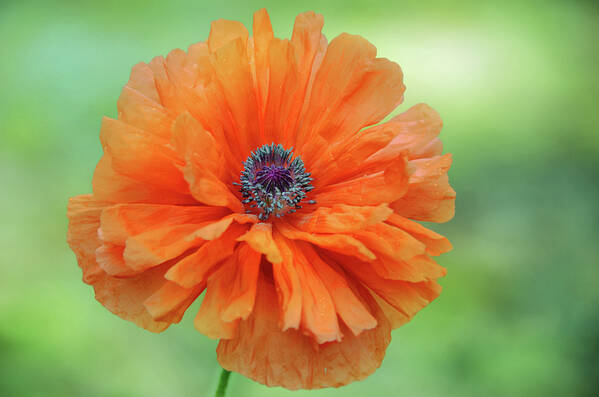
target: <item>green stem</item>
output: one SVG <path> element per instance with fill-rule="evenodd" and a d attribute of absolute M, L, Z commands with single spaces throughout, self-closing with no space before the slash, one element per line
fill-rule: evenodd
<path fill-rule="evenodd" d="M 215 397 L 224 397 L 228 383 L 231 372 L 225 369 L 223 369 L 220 376 L 218 387 L 216 391 Z"/>

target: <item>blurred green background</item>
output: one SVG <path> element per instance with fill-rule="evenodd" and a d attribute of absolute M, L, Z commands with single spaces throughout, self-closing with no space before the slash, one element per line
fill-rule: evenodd
<path fill-rule="evenodd" d="M 325 15 L 325 33 L 329 39 L 344 31 L 363 35 L 378 47 L 379 54 L 402 65 L 407 90 L 401 110 L 423 101 L 441 112 L 445 125 L 442 135 L 446 150 L 454 154 L 451 182 L 458 194 L 456 219 L 433 227 L 453 240 L 455 250 L 439 259 L 449 270 L 441 297 L 418 315 L 413 322 L 397 330 L 382 367 L 367 380 L 339 389 L 294 393 L 298 396 L 593 396 L 599 394 L 599 136 L 599 7 L 595 1 L 415 1 L 377 2 L 352 0 L 285 2 L 279 1 L 108 1 L 96 2 L 0 1 L 0 288 L 0 396 L 210 396 L 219 372 L 215 357 L 215 343 L 193 330 L 194 305 L 182 323 L 157 336 L 115 317 L 94 300 L 92 289 L 80 281 L 81 273 L 65 241 L 67 197 L 91 191 L 91 174 L 102 152 L 98 138 L 101 116 L 116 116 L 116 101 L 133 64 L 207 38 L 211 20 L 222 18 L 239 20 L 250 26 L 253 11 L 268 7 L 277 36 L 289 37 L 296 13 L 312 9 Z M 291 392 L 279 388 L 269 389 L 234 374 L 229 396 L 291 396 Z"/>

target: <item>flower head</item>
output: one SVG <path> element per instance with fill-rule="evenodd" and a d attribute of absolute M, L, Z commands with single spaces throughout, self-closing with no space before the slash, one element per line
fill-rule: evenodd
<path fill-rule="evenodd" d="M 455 193 L 447 183 L 451 157 L 443 154 L 438 136 L 442 123 L 437 113 L 425 104 L 416 105 L 388 121 L 381 121 L 403 101 L 404 86 L 399 65 L 377 56 L 375 47 L 361 37 L 343 34 L 328 43 L 321 33 L 323 17 L 310 11 L 297 16 L 291 40 L 275 39 L 266 10 L 254 14 L 253 38 L 239 22 L 221 20 L 213 22 L 208 40 L 135 66 L 118 100 L 118 119 L 104 118 L 100 136 L 104 151 L 93 176 L 93 194 L 70 198 L 68 240 L 83 271 L 83 280 L 94 287 L 97 300 L 114 313 L 150 331 L 159 332 L 180 321 L 188 306 L 204 292 L 203 301 L 193 323 L 200 332 L 220 341 L 217 351 L 221 365 L 264 384 L 292 389 L 338 386 L 366 377 L 380 365 L 390 340 L 390 332 L 407 321 L 441 293 L 436 280 L 446 272 L 431 258 L 451 249 L 449 241 L 415 221 L 442 222 L 453 217 Z"/>

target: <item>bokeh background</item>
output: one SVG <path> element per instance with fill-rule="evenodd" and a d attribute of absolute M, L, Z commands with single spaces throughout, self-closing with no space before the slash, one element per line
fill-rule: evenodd
<path fill-rule="evenodd" d="M 377 46 L 381 55 L 401 64 L 408 89 L 401 110 L 425 101 L 441 112 L 445 125 L 442 135 L 446 150 L 455 154 L 450 178 L 458 194 L 456 219 L 433 228 L 450 237 L 456 249 L 439 260 L 449 270 L 441 297 L 418 315 L 413 322 L 397 330 L 382 367 L 368 379 L 343 388 L 292 394 L 296 396 L 594 396 L 599 394 L 599 44 L 599 8 L 595 1 L 381 1 L 349 0 L 286 2 L 282 1 L 62 1 L 0 1 L 0 362 L 0 396 L 211 396 L 219 371 L 215 357 L 215 343 L 193 330 L 194 305 L 182 323 L 156 336 L 112 315 L 93 299 L 92 289 L 80 281 L 81 273 L 65 241 L 67 197 L 91 191 L 91 174 L 102 152 L 98 137 L 101 117 L 116 116 L 116 101 L 133 65 L 207 38 L 211 20 L 222 18 L 239 20 L 250 26 L 253 11 L 267 6 L 277 35 L 289 38 L 296 13 L 312 9 L 325 15 L 325 33 L 329 39 L 342 32 L 361 34 Z M 278 388 L 270 389 L 233 374 L 229 396 L 292 396 L 291 392 Z"/>

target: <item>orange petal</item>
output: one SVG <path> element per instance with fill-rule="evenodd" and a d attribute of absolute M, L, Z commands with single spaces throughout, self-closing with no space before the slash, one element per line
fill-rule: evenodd
<path fill-rule="evenodd" d="M 194 321 L 196 329 L 212 339 L 229 339 L 235 336 L 239 319 L 245 319 L 251 314 L 254 304 L 260 260 L 260 255 L 245 245 L 243 245 L 208 279 L 207 292 L 201 307 Z"/>
<path fill-rule="evenodd" d="M 293 252 L 287 239 L 276 230 L 273 234 L 273 238 L 281 253 L 283 260 L 279 263 L 272 263 L 273 274 L 273 278 L 277 288 L 277 293 L 279 297 L 280 318 L 281 328 L 284 331 L 291 328 L 296 329 L 299 327 L 302 309 L 302 288 L 300 283 L 297 269 L 294 264 L 294 259 Z"/>
<path fill-rule="evenodd" d="M 95 197 L 99 200 L 124 203 L 139 202 L 162 204 L 177 204 L 181 205 L 190 204 L 196 204 L 197 202 L 191 195 L 178 192 L 147 184 L 116 172 L 113 167 L 113 159 L 111 153 L 105 153 L 100 160 L 94 173 L 92 184 Z"/>
<path fill-rule="evenodd" d="M 234 220 L 240 223 L 255 222 L 255 217 L 249 215 L 233 214 L 218 220 L 206 222 L 202 224 L 187 224 L 172 226 L 151 230 L 128 238 L 125 245 L 124 258 L 127 265 L 135 270 L 142 270 L 154 266 L 183 254 L 188 250 L 200 246 L 206 241 L 218 238 L 226 231 Z"/>
<path fill-rule="evenodd" d="M 427 281 L 414 283 L 396 280 L 392 280 L 384 279 L 370 270 L 368 266 L 365 266 L 354 259 L 334 254 L 332 256 L 338 264 L 351 273 L 365 285 L 403 315 L 404 322 L 408 321 L 419 311 L 426 306 L 437 297 L 438 297 L 441 291 L 441 286 L 434 281 Z"/>
<path fill-rule="evenodd" d="M 329 152 L 335 157 L 345 150 L 345 142 L 350 140 L 364 127 L 378 123 L 397 106 L 403 101 L 403 92 L 405 88 L 402 82 L 403 75 L 400 68 L 397 64 L 386 59 L 376 58 L 368 65 L 359 87 L 347 97 L 343 101 L 337 110 L 339 114 L 350 115 L 331 122 L 329 121 L 320 134 L 330 144 L 325 146 L 326 150 L 324 155 L 318 157 L 315 163 L 315 169 L 321 170 L 321 161 L 329 157 Z"/>
<path fill-rule="evenodd" d="M 156 135 L 165 139 L 169 139 L 171 132 L 171 125 L 174 120 L 175 114 L 170 110 L 155 102 L 127 84 L 123 89 L 117 103 L 118 115 L 118 119 L 125 123 L 137 128 L 148 133 Z"/>
<path fill-rule="evenodd" d="M 392 158 L 398 153 L 403 151 L 407 151 L 409 160 L 431 157 L 441 155 L 443 147 L 442 142 L 438 139 L 443 123 L 438 113 L 426 104 L 418 104 L 413 106 L 405 112 L 382 124 L 381 127 L 389 129 L 394 132 L 394 139 L 383 149 L 374 155 L 369 161 L 374 162 L 386 161 Z"/>
<path fill-rule="evenodd" d="M 387 204 L 382 204 L 378 206 L 351 206 L 343 204 L 335 204 L 331 208 L 325 207 L 319 207 L 315 211 L 303 214 L 299 214 L 290 219 L 290 223 L 295 227 L 303 231 L 311 233 L 348 233 L 360 230 L 366 227 L 383 221 L 391 215 L 392 211 Z"/>
<path fill-rule="evenodd" d="M 128 267 L 123 257 L 125 247 L 122 245 L 117 245 L 110 243 L 103 243 L 96 251 L 96 260 L 99 267 L 109 275 L 117 277 L 129 277 L 138 273 L 141 272 Z"/>
<path fill-rule="evenodd" d="M 161 332 L 170 326 L 170 322 L 160 321 L 156 321 L 147 311 L 143 303 L 150 296 L 162 287 L 166 281 L 164 277 L 165 270 L 172 264 L 168 263 L 162 266 L 159 266 L 132 277 L 124 278 L 114 278 L 106 275 L 97 281 L 93 283 L 96 299 L 103 305 L 113 313 L 126 320 L 134 322 L 135 324 L 152 332 Z"/>
<path fill-rule="evenodd" d="M 177 113 L 181 111 L 182 108 L 181 103 L 182 102 L 173 83 L 170 78 L 174 76 L 166 71 L 166 63 L 164 57 L 160 56 L 156 56 L 151 60 L 147 66 L 148 70 L 152 73 L 152 78 L 154 85 L 154 89 L 158 98 L 157 103 L 166 109 L 167 109 L 171 117 L 175 117 Z M 159 134 L 167 140 L 171 132 L 166 129 Z"/>
<path fill-rule="evenodd" d="M 157 89 L 157 86 L 153 71 L 147 64 L 141 62 L 133 66 L 131 73 L 127 86 L 128 86 L 142 94 L 157 104 L 161 104 L 160 95 Z"/>
<path fill-rule="evenodd" d="M 163 140 L 120 121 L 104 117 L 102 124 L 100 137 L 104 151 L 112 157 L 112 167 L 114 171 L 150 186 L 155 186 L 161 189 L 190 195 L 189 188 L 180 170 L 175 166 L 182 163 L 175 152 L 167 145 L 168 141 Z"/>
<path fill-rule="evenodd" d="M 176 150 L 185 161 L 195 167 L 199 167 L 204 168 L 220 178 L 224 176 L 222 165 L 223 161 L 223 157 L 221 153 L 221 146 L 207 130 L 194 118 L 189 113 L 185 112 L 177 118 L 173 127 L 173 136 L 171 141 Z"/>
<path fill-rule="evenodd" d="M 296 76 L 297 80 L 295 93 L 286 99 L 289 103 L 288 121 L 280 136 L 283 143 L 294 142 L 289 146 L 295 146 L 295 137 L 299 125 L 307 110 L 307 104 L 317 71 L 322 63 L 327 47 L 327 40 L 321 32 L 324 24 L 323 16 L 312 11 L 308 11 L 297 15 L 293 29 L 291 41 L 296 57 Z"/>
<path fill-rule="evenodd" d="M 188 58 L 193 64 L 194 73 L 188 86 L 180 87 L 180 95 L 185 96 L 185 103 L 188 111 L 213 137 L 220 145 L 220 152 L 227 160 L 228 172 L 239 173 L 237 168 L 245 158 L 238 144 L 229 145 L 233 138 L 234 122 L 231 117 L 223 90 L 221 88 L 212 64 L 213 57 L 206 43 L 197 43 L 189 47 Z"/>
<path fill-rule="evenodd" d="M 339 316 L 352 332 L 355 335 L 359 335 L 362 331 L 374 328 L 377 324 L 376 320 L 370 313 L 363 302 L 359 299 L 350 286 L 346 277 L 333 268 L 334 264 L 327 263 L 319 256 L 309 244 L 302 244 L 297 246 L 299 246 L 310 264 L 311 264 L 328 291 L 334 303 L 335 309 Z"/>
<path fill-rule="evenodd" d="M 280 263 L 282 260 L 282 256 L 272 236 L 272 224 L 268 223 L 257 223 L 252 225 L 251 229 L 243 235 L 238 238 L 237 241 L 244 241 L 255 251 L 265 255 L 268 261 L 272 263 Z"/>
<path fill-rule="evenodd" d="M 436 222 L 445 222 L 453 218 L 455 210 L 455 200 L 456 194 L 449 184 L 447 174 L 452 162 L 451 154 L 431 158 L 414 160 L 410 161 L 409 165 L 414 171 L 410 177 L 409 185 L 407 193 L 401 198 L 390 205 L 398 215 L 421 221 Z"/>
<path fill-rule="evenodd" d="M 100 212 L 108 203 L 96 200 L 91 194 L 70 198 L 68 212 L 69 219 L 68 242 L 75 253 L 79 264 L 83 271 L 83 280 L 94 287 L 96 299 L 109 310 L 120 317 L 152 332 L 160 332 L 166 329 L 170 324 L 166 322 L 155 321 L 144 308 L 143 301 L 163 285 L 165 281 L 163 277 L 164 273 L 170 264 L 168 263 L 136 276 L 127 278 L 116 278 L 108 276 L 96 263 L 95 253 L 101 244 L 97 231 L 100 225 Z"/>
<path fill-rule="evenodd" d="M 262 277 L 258 290 L 254 312 L 248 319 L 240 323 L 238 337 L 230 340 L 221 340 L 217 349 L 219 363 L 225 368 L 239 373 L 257 382 L 270 386 L 280 386 L 290 389 L 313 389 L 327 387 L 338 387 L 365 378 L 380 366 L 390 339 L 390 325 L 372 298 L 365 294 L 365 298 L 379 324 L 376 328 L 362 332 L 359 336 L 355 336 L 350 332 L 346 333 L 342 341 L 329 343 L 315 347 L 310 338 L 295 330 L 281 331 L 278 325 L 278 316 L 271 303 L 277 299 L 274 286 Z"/>
<path fill-rule="evenodd" d="M 69 220 L 67 236 L 67 242 L 75 254 L 80 268 L 82 269 L 84 282 L 90 284 L 102 277 L 104 273 L 98 266 L 96 262 L 96 250 L 100 247 L 101 243 L 98 237 L 98 229 L 100 226 L 100 215 L 103 209 L 110 204 L 96 199 L 90 194 L 85 195 L 81 195 L 70 198 L 68 203 L 67 214 Z"/>
<path fill-rule="evenodd" d="M 211 57 L 211 63 L 227 105 L 230 117 L 233 122 L 232 129 L 226 133 L 230 146 L 238 145 L 239 161 L 244 161 L 250 151 L 259 146 L 260 139 L 256 131 L 259 131 L 257 100 L 252 78 L 252 74 L 247 53 L 246 43 L 239 38 L 224 45 L 214 52 Z"/>
<path fill-rule="evenodd" d="M 446 275 L 446 269 L 440 266 L 432 259 L 427 255 L 417 255 L 412 258 L 404 260 L 394 259 L 384 255 L 378 255 L 376 260 L 367 263 L 363 263 L 363 266 L 371 266 L 378 275 L 386 279 L 399 280 L 413 282 L 418 282 L 435 280 Z"/>
<path fill-rule="evenodd" d="M 185 257 L 168 270 L 165 276 L 166 279 L 175 282 L 184 287 L 188 288 L 205 282 L 207 277 L 217 264 L 231 256 L 237 243 L 236 239 L 247 230 L 247 226 L 237 225 L 231 225 L 231 227 L 220 237 L 205 243 L 195 252 Z"/>
<path fill-rule="evenodd" d="M 292 240 L 301 240 L 309 242 L 318 246 L 332 251 L 354 256 L 366 261 L 374 259 L 375 257 L 374 253 L 367 248 L 364 244 L 352 236 L 344 234 L 317 234 L 300 231 L 284 221 L 280 220 L 276 225 L 278 231 L 285 237 Z"/>
<path fill-rule="evenodd" d="M 387 223 L 396 226 L 409 233 L 417 239 L 425 244 L 427 248 L 426 250 L 427 254 L 435 256 L 448 252 L 452 249 L 452 246 L 448 239 L 440 235 L 416 222 L 410 220 L 396 214 L 393 214 L 387 219 Z"/>
<path fill-rule="evenodd" d="M 406 168 L 406 162 L 404 156 L 400 156 L 388 165 L 384 171 L 359 177 L 318 189 L 314 190 L 314 198 L 319 206 L 331 206 L 338 203 L 361 206 L 368 205 L 378 205 L 382 203 L 390 203 L 395 201 L 402 197 L 406 192 L 408 188 L 408 174 Z"/>
<path fill-rule="evenodd" d="M 123 257 L 127 266 L 136 271 L 141 271 L 158 265 L 166 261 L 177 257 L 188 250 L 201 245 L 204 240 L 192 238 L 193 233 L 198 229 L 198 225 L 191 224 L 186 224 L 151 230 L 128 238 L 126 242 Z"/>
<path fill-rule="evenodd" d="M 254 53 L 256 76 L 256 83 L 258 88 L 257 92 L 259 103 L 261 104 L 260 108 L 263 110 L 265 106 L 269 83 L 268 75 L 269 71 L 268 58 L 268 50 L 270 42 L 274 36 L 270 19 L 266 9 L 263 8 L 255 12 L 253 16 L 253 31 Z"/>
<path fill-rule="evenodd" d="M 384 300 L 377 295 L 373 293 L 372 296 L 380 308 L 390 325 L 392 330 L 394 330 L 406 324 L 410 319 L 406 315 L 389 304 Z"/>
<path fill-rule="evenodd" d="M 302 143 L 309 143 L 312 136 L 319 134 L 333 145 L 356 133 L 364 127 L 378 123 L 403 100 L 404 87 L 401 70 L 398 65 L 385 59 L 376 59 L 376 48 L 362 37 L 343 34 L 331 41 L 313 84 L 308 111 L 304 117 L 303 128 L 300 132 L 301 142 L 299 147 L 303 148 Z M 330 148 L 326 146 L 315 154 L 316 156 Z M 312 156 L 309 160 L 317 158 Z"/>
<path fill-rule="evenodd" d="M 221 236 L 226 231 L 233 221 L 234 221 L 240 224 L 253 223 L 259 222 L 257 216 L 250 214 L 230 214 L 218 221 L 207 224 L 201 228 L 197 229 L 190 238 L 200 238 L 204 240 L 212 240 Z"/>
<path fill-rule="evenodd" d="M 143 304 L 150 315 L 157 321 L 165 321 L 171 323 L 179 323 L 185 311 L 193 302 L 204 289 L 206 285 L 201 285 L 191 288 L 184 288 L 175 283 L 170 282 L 166 282 L 163 286 L 146 299 Z"/>
<path fill-rule="evenodd" d="M 325 284 L 320 278 L 314 268 L 304 255 L 302 250 L 293 242 L 289 242 L 293 255 L 293 263 L 296 268 L 302 291 L 302 299 L 301 330 L 307 335 L 311 336 L 316 342 L 320 344 L 333 341 L 340 341 L 342 336 L 337 319 L 334 303 Z"/>
<path fill-rule="evenodd" d="M 247 319 L 253 309 L 255 300 L 258 276 L 261 259 L 261 254 L 255 251 L 245 244 L 243 244 L 238 247 L 232 269 L 228 270 L 233 274 L 232 282 L 226 284 L 229 291 L 228 298 L 221 314 L 222 321 L 228 322 L 240 319 Z"/>
<path fill-rule="evenodd" d="M 197 330 L 206 336 L 212 339 L 230 339 L 236 336 L 239 320 L 228 322 L 224 322 L 221 317 L 222 311 L 230 290 L 227 288 L 226 283 L 231 281 L 230 273 L 230 266 L 222 266 L 212 275 L 208 281 L 206 293 L 203 300 L 200 308 L 194 320 L 194 325 Z"/>
<path fill-rule="evenodd" d="M 272 141 L 282 144 L 286 147 L 292 147 L 292 139 L 289 132 L 289 124 L 294 122 L 293 119 L 296 118 L 299 111 L 299 102 L 296 97 L 298 89 L 297 61 L 294 48 L 289 40 L 275 39 L 271 40 L 268 53 L 269 71 L 269 87 L 267 100 L 265 106 L 264 124 L 265 126 L 265 143 Z"/>
<path fill-rule="evenodd" d="M 176 121 L 173 127 L 173 141 L 181 156 L 185 159 L 184 177 L 189 184 L 192 195 L 199 201 L 206 204 L 216 206 L 225 206 L 236 212 L 241 212 L 243 208 L 239 200 L 231 191 L 232 185 L 228 186 L 222 180 L 230 182 L 231 176 L 226 174 L 223 166 L 224 158 L 219 152 L 220 147 L 210 133 L 204 130 L 200 123 L 187 113 L 183 113 Z"/>
<path fill-rule="evenodd" d="M 240 212 L 244 209 L 241 203 L 231 192 L 228 187 L 223 184 L 215 175 L 204 169 L 196 168 L 192 170 L 188 168 L 185 171 L 185 179 L 190 183 L 192 195 L 199 201 L 208 205 L 228 207 L 235 212 Z"/>
<path fill-rule="evenodd" d="M 294 25 L 291 40 L 296 50 L 300 67 L 299 72 L 302 74 L 301 79 L 307 83 L 312 72 L 315 59 L 319 53 L 322 36 L 321 30 L 324 24 L 324 20 L 322 14 L 317 14 L 312 11 L 297 14 Z"/>
<path fill-rule="evenodd" d="M 207 222 L 219 220 L 226 215 L 227 210 L 222 208 L 203 206 L 182 206 L 166 205 L 140 204 L 118 204 L 104 209 L 101 216 L 101 237 L 103 241 L 124 245 L 128 237 L 151 230 L 184 224 L 194 224 L 199 225 Z"/>
<path fill-rule="evenodd" d="M 425 245 L 413 237 L 408 233 L 400 229 L 385 223 L 378 223 L 378 224 L 370 226 L 362 230 L 354 232 L 355 237 L 371 250 L 385 255 L 396 260 L 406 260 L 425 253 Z"/>
<path fill-rule="evenodd" d="M 212 22 L 208 40 L 207 43 L 211 51 L 214 52 L 234 40 L 239 39 L 242 41 L 244 46 L 248 38 L 248 32 L 244 25 L 241 22 L 221 19 Z"/>
<path fill-rule="evenodd" d="M 391 123 L 383 123 L 373 127 L 367 128 L 348 138 L 333 151 L 330 151 L 322 157 L 323 161 L 319 162 L 321 169 L 317 169 L 316 175 L 319 178 L 314 182 L 321 186 L 325 186 L 332 183 L 337 183 L 341 181 L 365 174 L 382 170 L 387 166 L 389 162 L 396 158 L 400 151 L 395 152 L 395 156 L 391 158 L 385 157 L 385 162 L 378 162 L 375 164 L 367 163 L 367 159 L 384 148 L 391 142 L 398 132 Z"/>

